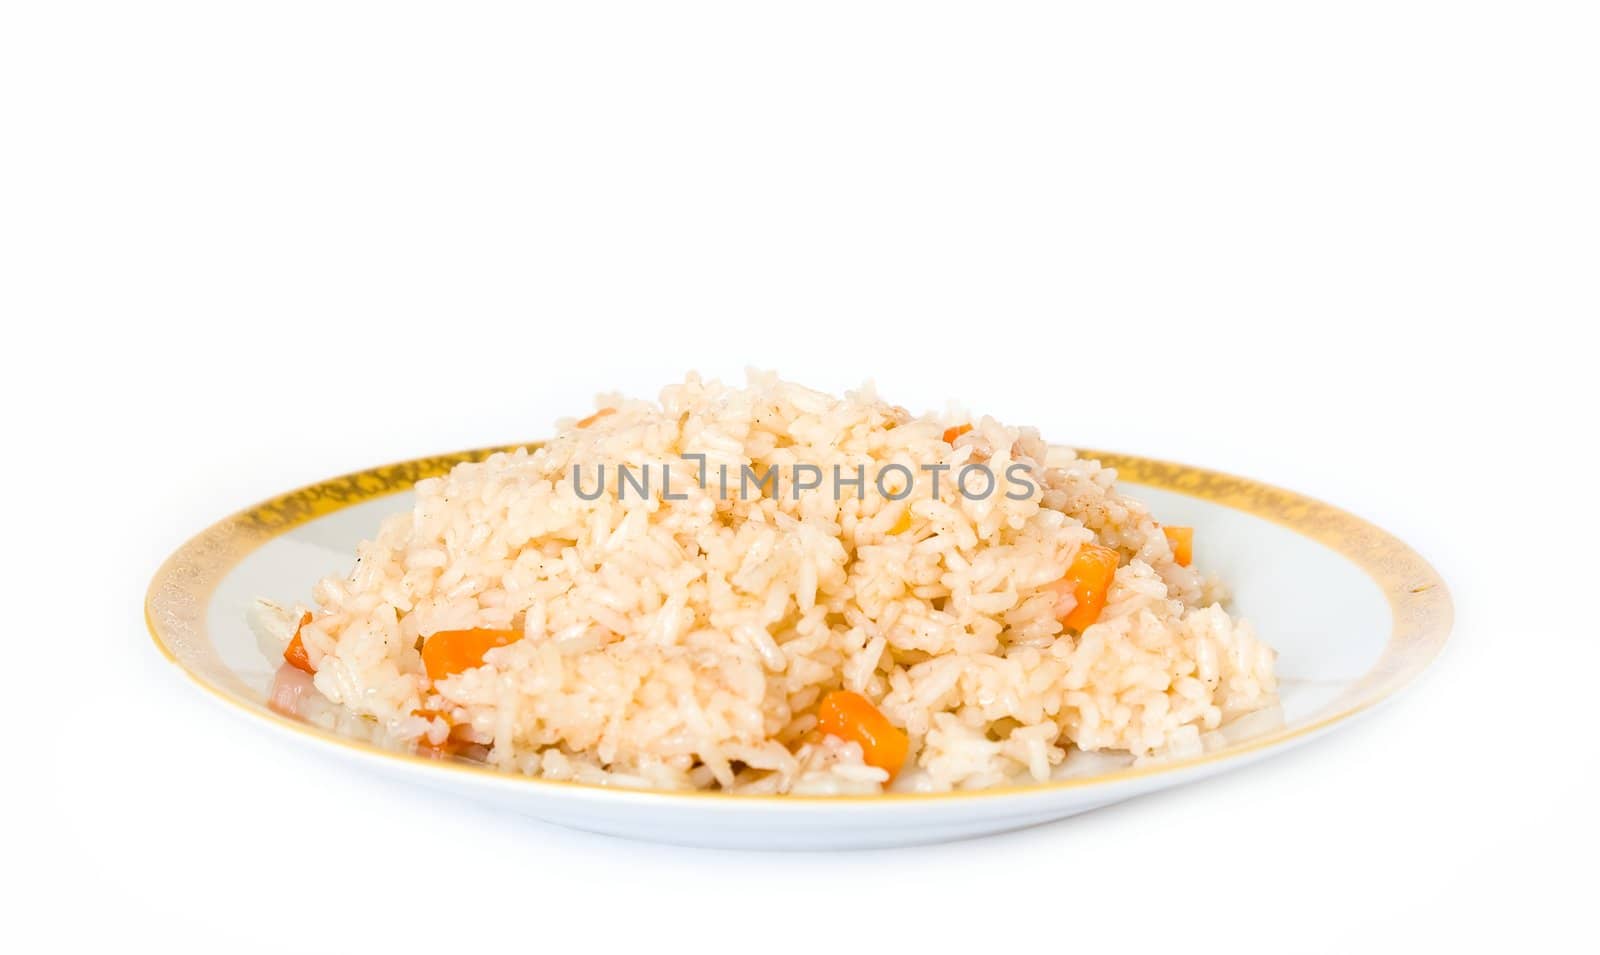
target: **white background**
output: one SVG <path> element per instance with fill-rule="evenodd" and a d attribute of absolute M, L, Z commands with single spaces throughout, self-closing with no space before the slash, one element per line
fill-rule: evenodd
<path fill-rule="evenodd" d="M 577 951 L 626 946 L 848 950 L 1341 951 L 1528 942 L 1528 952 L 1593 945 L 1597 530 L 1593 462 L 1600 231 L 1599 34 L 1593 4 L 1373 2 L 1048 5 L 690 4 L 7 3 L 0 14 L 0 321 L 5 325 L 7 725 L 15 745 L 5 788 L 24 804 L 6 811 L 4 933 L 38 935 L 29 950 L 150 943 L 170 951 Z M 567 832 L 356 774 L 218 711 L 154 652 L 140 622 L 143 587 L 165 554 L 220 515 L 299 484 L 397 458 L 537 437 L 603 389 L 648 394 L 690 369 L 736 378 L 750 364 L 832 390 L 873 378 L 886 395 L 917 410 L 960 402 L 1070 442 L 1150 454 L 1254 476 L 1335 502 L 1395 531 L 1437 564 L 1457 600 L 1458 629 L 1437 668 L 1377 717 L 1257 768 L 1032 831 L 947 846 L 879 853 L 774 855 L 674 849 Z"/>

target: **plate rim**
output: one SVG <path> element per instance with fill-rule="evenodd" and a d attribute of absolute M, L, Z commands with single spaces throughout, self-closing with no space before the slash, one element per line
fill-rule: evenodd
<path fill-rule="evenodd" d="M 1163 775 L 1185 776 L 1202 767 L 1215 768 L 1265 750 L 1305 741 L 1378 706 L 1415 680 L 1440 654 L 1450 634 L 1455 611 L 1443 577 L 1417 552 L 1392 534 L 1343 509 L 1274 485 L 1206 468 L 1118 452 L 1077 449 L 1077 453 L 1116 470 L 1116 480 L 1182 494 L 1259 517 L 1324 545 L 1360 568 L 1376 584 L 1390 608 L 1391 630 L 1380 658 L 1343 693 L 1302 725 L 1281 729 L 1200 755 L 1065 779 L 971 790 L 850 795 L 740 794 L 711 791 L 660 790 L 525 776 L 459 760 L 437 760 L 361 741 L 285 716 L 246 698 L 211 675 L 221 664 L 204 619 L 217 586 L 249 553 L 316 518 L 411 489 L 417 481 L 444 474 L 456 465 L 543 444 L 537 441 L 409 459 L 328 478 L 276 495 L 221 519 L 183 543 L 164 560 L 150 582 L 144 601 L 145 626 L 156 649 L 191 681 L 236 712 L 381 765 L 470 782 L 530 788 L 527 792 L 653 803 L 688 802 L 756 807 L 948 805 L 998 797 L 1034 796 L 1105 786 Z"/>

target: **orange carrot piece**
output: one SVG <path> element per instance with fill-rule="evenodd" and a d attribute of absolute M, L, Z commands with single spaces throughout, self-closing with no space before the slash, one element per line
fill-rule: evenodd
<path fill-rule="evenodd" d="M 603 408 L 577 422 L 575 428 L 585 428 L 593 424 L 603 417 L 615 413 L 616 408 Z"/>
<path fill-rule="evenodd" d="M 906 532 L 911 528 L 913 520 L 913 514 L 908 506 L 888 531 L 888 535 L 898 535 Z"/>
<path fill-rule="evenodd" d="M 514 643 L 524 636 L 520 631 L 484 629 L 440 631 L 427 637 L 420 652 L 430 680 L 438 680 L 483 665 L 485 653 L 491 649 Z"/>
<path fill-rule="evenodd" d="M 433 743 L 425 733 L 416 743 L 416 750 L 419 755 L 435 759 L 442 759 L 460 754 L 469 745 L 466 741 L 457 737 L 456 732 L 457 727 L 447 714 L 425 708 L 412 710 L 413 715 L 426 719 L 441 718 L 450 726 L 450 731 L 444 740 L 438 743 Z"/>
<path fill-rule="evenodd" d="M 903 765 L 909 749 L 908 735 L 891 723 L 870 701 L 856 693 L 842 690 L 829 692 L 819 704 L 818 727 L 824 733 L 861 745 L 867 764 L 887 770 L 891 781 Z"/>
<path fill-rule="evenodd" d="M 1165 526 L 1162 529 L 1170 544 L 1176 561 L 1181 566 L 1190 566 L 1192 559 L 1193 536 L 1194 532 L 1192 527 Z"/>
<path fill-rule="evenodd" d="M 1119 561 L 1117 550 L 1088 542 L 1081 547 L 1071 563 L 1063 582 L 1071 587 L 1075 602 L 1074 608 L 1061 619 L 1066 627 L 1081 632 L 1096 621 L 1104 608 L 1109 588 Z"/>
<path fill-rule="evenodd" d="M 441 743 L 435 744 L 424 737 L 416 743 L 417 755 L 431 759 L 442 760 L 456 756 L 466 749 L 466 744 L 451 737 L 446 739 Z"/>
<path fill-rule="evenodd" d="M 290 641 L 283 654 L 284 660 L 290 665 L 309 674 L 315 674 L 315 668 L 311 663 L 301 637 L 301 630 L 312 622 L 313 617 L 309 611 L 302 616 Z"/>
<path fill-rule="evenodd" d="M 964 424 L 959 426 L 948 428 L 943 433 L 943 440 L 947 443 L 953 444 L 958 437 L 972 430 L 972 424 Z"/>

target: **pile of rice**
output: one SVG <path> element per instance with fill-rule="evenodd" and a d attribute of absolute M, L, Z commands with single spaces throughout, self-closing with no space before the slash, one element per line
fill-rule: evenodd
<path fill-rule="evenodd" d="M 1116 491 L 1113 470 L 1042 441 L 1036 431 L 958 415 L 915 417 L 864 389 L 838 398 L 758 374 L 742 389 L 691 377 L 662 391 L 659 403 L 603 397 L 602 416 L 566 426 L 546 445 L 460 465 L 444 477 L 417 483 L 413 510 L 386 520 L 374 541 L 361 544 L 354 572 L 317 585 L 313 621 L 300 631 L 320 695 L 403 740 L 441 744 L 452 732 L 492 766 L 533 776 L 639 787 L 767 793 L 877 793 L 889 774 L 865 762 L 859 745 L 815 732 L 819 699 L 840 687 L 863 695 L 910 737 L 910 754 L 894 790 L 967 789 L 1051 778 L 1070 751 L 1117 751 L 1146 758 L 1198 752 L 1204 733 L 1275 701 L 1274 653 L 1221 607 L 1218 585 L 1176 562 L 1167 538 L 1144 505 Z M 796 463 L 849 474 L 897 463 L 920 475 L 905 501 L 831 489 L 743 495 L 681 479 L 699 470 L 685 455 L 704 455 L 710 470 L 777 467 L 786 477 Z M 1101 617 L 1080 634 L 1063 629 L 1061 578 L 1086 541 L 1116 548 L 1122 558 Z M 419 637 L 467 628 L 520 629 L 525 638 L 487 653 L 484 666 L 431 683 L 423 669 Z M 979 462 L 1002 475 L 1011 464 L 1026 464 L 1035 486 L 1026 500 L 998 493 L 970 500 L 947 477 L 935 498 L 920 466 Z M 651 497 L 608 492 L 584 501 L 573 485 L 575 464 L 589 494 L 601 464 L 656 470 Z M 659 471 L 671 469 L 674 501 L 662 499 Z M 964 423 L 972 429 L 947 443 L 945 429 Z"/>

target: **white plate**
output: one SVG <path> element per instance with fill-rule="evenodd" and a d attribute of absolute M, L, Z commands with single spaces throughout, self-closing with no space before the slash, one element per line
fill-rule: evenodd
<path fill-rule="evenodd" d="M 326 481 L 260 504 L 213 526 L 184 545 L 159 570 L 147 595 L 146 619 L 157 646 L 202 687 L 234 710 L 360 766 L 579 829 L 682 844 L 752 848 L 874 847 L 925 843 L 1021 828 L 1210 776 L 1298 745 L 1376 705 L 1418 674 L 1437 655 L 1449 631 L 1453 610 L 1444 584 L 1426 562 L 1396 538 L 1346 512 L 1278 488 L 1206 470 L 1119 454 L 1085 452 L 1118 469 L 1121 480 L 1165 522 L 1195 526 L 1197 561 L 1234 588 L 1234 606 L 1279 653 L 1281 707 L 1226 726 L 1203 756 L 1148 766 L 1084 755 L 1067 761 L 1058 778 L 1043 783 L 981 792 L 843 797 L 748 796 L 640 791 L 506 775 L 468 762 L 433 760 L 385 746 L 369 724 L 304 696 L 295 708 L 272 704 L 294 694 L 296 673 L 259 647 L 246 618 L 255 597 L 303 602 L 317 578 L 348 571 L 358 541 L 373 536 L 383 516 L 408 508 L 414 481 L 491 453 L 487 450 L 404 462 Z"/>

